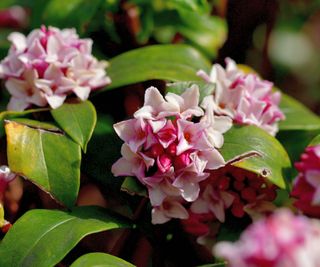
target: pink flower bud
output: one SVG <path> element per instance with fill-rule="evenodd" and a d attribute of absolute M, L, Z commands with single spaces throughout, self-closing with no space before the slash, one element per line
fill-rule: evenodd
<path fill-rule="evenodd" d="M 307 147 L 305 151 L 301 156 L 301 161 L 296 163 L 295 166 L 299 172 L 298 176 L 295 178 L 293 188 L 291 195 L 296 198 L 294 205 L 303 212 L 307 215 L 315 217 L 320 218 L 320 144 L 315 146 Z"/>

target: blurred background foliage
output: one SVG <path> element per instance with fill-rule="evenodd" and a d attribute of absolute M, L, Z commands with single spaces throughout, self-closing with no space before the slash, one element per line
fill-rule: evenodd
<path fill-rule="evenodd" d="M 97 56 L 109 58 L 128 50 L 143 46 L 159 43 L 185 43 L 190 44 L 198 49 L 211 60 L 223 63 L 225 57 L 230 56 L 239 63 L 247 64 L 256 69 L 266 78 L 274 81 L 277 86 L 300 100 L 318 113 L 320 112 L 320 55 L 318 51 L 320 44 L 320 0 L 240 0 L 236 1 L 218 0 L 94 0 L 91 1 L 79 0 L 62 1 L 58 0 L 2 0 L 0 4 L 0 58 L 4 57 L 9 45 L 6 39 L 9 32 L 14 28 L 27 32 L 43 24 L 61 27 L 76 27 L 83 37 L 87 36 L 96 39 L 94 51 Z M 14 15 L 8 15 L 7 8 L 18 5 L 23 7 L 27 15 L 23 18 L 21 10 Z"/>

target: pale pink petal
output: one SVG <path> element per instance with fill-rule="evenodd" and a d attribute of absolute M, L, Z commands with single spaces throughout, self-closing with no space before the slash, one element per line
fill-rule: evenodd
<path fill-rule="evenodd" d="M 148 122 L 152 129 L 153 133 L 157 133 L 160 130 L 166 125 L 167 121 L 166 119 L 162 119 L 158 120 L 149 120 Z"/>
<path fill-rule="evenodd" d="M 78 86 L 74 88 L 73 91 L 77 96 L 78 97 L 83 101 L 87 100 L 89 96 L 91 90 L 90 87 L 86 86 Z"/>
<path fill-rule="evenodd" d="M 50 95 L 52 96 L 45 95 L 45 97 L 47 101 L 51 108 L 55 109 L 61 106 L 65 100 L 66 99 L 66 95 Z"/>
<path fill-rule="evenodd" d="M 150 200 L 152 206 L 160 206 L 165 198 L 166 198 L 166 194 L 162 191 L 160 187 L 159 186 L 157 187 L 151 188 L 150 186 L 148 189 L 148 193 Z"/>
<path fill-rule="evenodd" d="M 180 96 L 176 94 L 172 93 L 169 92 L 165 97 L 167 101 L 175 106 L 179 111 L 182 118 L 188 118 L 192 116 L 201 116 L 203 115 L 203 111 L 198 105 L 200 95 L 198 85 L 194 85 L 190 88 L 186 89 L 186 91 Z"/>
<path fill-rule="evenodd" d="M 162 224 L 167 222 L 172 218 L 167 217 L 164 212 L 164 211 L 157 207 L 152 209 L 152 224 Z"/>
<path fill-rule="evenodd" d="M 6 81 L 5 85 L 7 89 L 12 96 L 16 98 L 25 98 L 26 96 L 26 87 L 28 87 L 28 86 L 25 81 L 12 78 Z"/>
<path fill-rule="evenodd" d="M 186 182 L 180 189 L 182 193 L 181 195 L 186 201 L 191 202 L 195 201 L 198 197 L 199 196 L 200 188 L 198 183 Z"/>
<path fill-rule="evenodd" d="M 47 45 L 47 54 L 46 61 L 49 62 L 53 62 L 57 60 L 58 58 L 58 53 L 61 48 L 61 44 L 59 40 L 56 36 L 52 35 L 51 34 L 48 38 Z"/>
<path fill-rule="evenodd" d="M 132 172 L 133 168 L 132 163 L 128 161 L 128 160 L 123 157 L 119 159 L 112 165 L 111 172 L 112 172 L 114 176 L 131 176 L 136 175 Z"/>
<path fill-rule="evenodd" d="M 147 119 L 162 118 L 170 116 L 176 114 L 180 110 L 172 104 L 165 101 L 163 97 L 160 93 L 157 88 L 153 87 L 150 87 L 146 90 L 145 95 L 145 99 L 144 108 L 141 109 L 135 112 L 134 117 L 138 118 L 139 117 Z"/>
<path fill-rule="evenodd" d="M 28 103 L 23 99 L 19 98 L 11 97 L 11 98 L 8 104 L 7 108 L 8 110 L 17 111 L 22 111 L 31 105 Z"/>
<path fill-rule="evenodd" d="M 18 53 L 24 52 L 24 51 L 27 47 L 26 39 L 24 35 L 20 33 L 16 32 L 12 32 L 14 33 L 9 34 L 8 39 L 13 45 Z"/>
<path fill-rule="evenodd" d="M 224 166 L 225 165 L 225 161 L 221 154 L 218 150 L 214 149 L 210 150 L 206 150 L 202 151 L 198 154 L 199 157 L 207 160 L 207 162 L 205 168 L 211 170 L 217 169 Z"/>
<path fill-rule="evenodd" d="M 209 83 L 210 82 L 211 82 L 210 76 L 204 71 L 202 70 L 200 70 L 195 74 L 200 77 L 204 80 Z"/>
<path fill-rule="evenodd" d="M 172 201 L 171 203 L 170 201 L 170 209 L 166 210 L 166 215 L 172 218 L 185 219 L 186 219 L 190 216 L 189 215 L 186 209 L 180 203 L 176 201 Z"/>

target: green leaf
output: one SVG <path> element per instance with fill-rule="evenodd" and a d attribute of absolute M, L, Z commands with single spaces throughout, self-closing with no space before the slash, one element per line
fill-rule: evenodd
<path fill-rule="evenodd" d="M 132 264 L 119 258 L 109 254 L 103 253 L 89 253 L 84 255 L 79 258 L 73 263 L 72 263 L 70 267 L 121 267 L 135 267 Z"/>
<path fill-rule="evenodd" d="M 319 134 L 319 130 L 291 130 L 285 131 L 286 130 L 278 132 L 277 137 L 277 138 L 281 143 L 284 147 L 289 155 L 292 162 L 298 161 L 301 155 L 301 154 L 311 141 L 312 143 L 312 139 Z"/>
<path fill-rule="evenodd" d="M 74 27 L 78 29 L 81 33 L 85 32 L 88 25 L 103 1 L 101 0 L 89 0 L 91 1 L 83 0 L 70 0 L 66 1 L 62 0 L 51 0 L 46 6 L 43 13 L 43 19 L 46 24 L 56 26 L 62 28 L 70 27 Z"/>
<path fill-rule="evenodd" d="M 145 186 L 144 186 L 139 182 L 138 182 L 136 178 L 132 177 L 126 177 L 121 186 L 121 190 L 126 192 L 131 195 L 137 195 L 141 196 L 146 197 L 148 196 L 147 191 Z"/>
<path fill-rule="evenodd" d="M 154 79 L 159 79 L 173 81 L 191 81 L 189 80 L 201 81 L 202 79 L 197 76 L 196 73 L 199 69 L 203 69 L 205 71 L 209 71 L 211 64 L 206 58 L 195 49 L 187 45 L 155 45 L 133 50 L 122 54 L 110 60 L 110 65 L 108 69 L 108 74 L 113 82 L 105 89 L 112 89 L 123 86 Z"/>
<path fill-rule="evenodd" d="M 224 145 L 220 150 L 226 161 L 234 161 L 233 165 L 256 173 L 264 177 L 281 188 L 286 188 L 286 183 L 285 174 L 291 166 L 290 160 L 287 153 L 278 140 L 273 137 L 260 128 L 253 126 L 244 126 L 240 127 L 234 127 L 224 135 Z"/>
<path fill-rule="evenodd" d="M 210 11 L 210 7 L 207 1 L 205 0 L 168 0 L 166 1 L 168 5 L 171 5 L 178 9 L 185 9 L 190 11 L 194 11 L 201 14 L 202 13 L 206 13 Z"/>
<path fill-rule="evenodd" d="M 287 118 L 279 123 L 279 128 L 282 132 L 282 130 L 320 130 L 320 118 L 312 112 L 302 104 L 293 98 L 283 93 L 282 92 L 282 97 L 280 105 L 281 110 L 282 110 Z"/>
<path fill-rule="evenodd" d="M 13 121 L 6 121 L 5 127 L 7 138 L 7 153 L 9 166 L 11 170 L 25 177 L 51 195 L 58 201 L 70 208 L 73 206 L 77 197 L 80 183 L 80 167 L 81 155 L 80 146 L 63 134 L 52 129 L 58 129 L 51 125 L 52 128 L 41 128 L 42 124 L 35 121 L 25 120 L 20 119 L 19 122 Z M 39 127 L 35 127 L 38 123 Z"/>
<path fill-rule="evenodd" d="M 83 101 L 85 102 L 71 103 L 65 103 L 60 107 L 56 109 L 51 110 L 51 114 L 57 123 L 74 141 L 80 145 L 82 149 L 86 152 L 87 145 L 91 137 L 96 124 L 97 118 L 96 112 L 95 108 L 90 101 Z"/>
<path fill-rule="evenodd" d="M 53 266 L 61 261 L 68 252 L 84 237 L 90 234 L 113 229 L 129 227 L 129 224 L 115 216 L 107 213 L 107 211 L 99 207 L 88 206 L 84 207 L 75 207 L 71 212 L 67 212 L 56 210 L 31 210 L 24 214 L 13 226 L 0 244 L 0 266 L 13 267 L 25 267 L 29 266 L 46 267 Z"/>
<path fill-rule="evenodd" d="M 24 117 L 33 113 L 41 112 L 50 110 L 47 108 L 44 108 L 40 109 L 32 109 L 24 111 L 6 111 L 0 112 L 0 137 L 4 135 L 5 134 L 4 127 L 3 128 L 5 119 L 11 119 L 20 117 Z"/>
<path fill-rule="evenodd" d="M 308 146 L 315 146 L 320 144 L 320 135 L 317 135 L 310 143 Z"/>
<path fill-rule="evenodd" d="M 111 167 L 114 162 L 120 157 L 120 153 L 122 142 L 118 137 L 115 132 L 112 126 L 114 122 L 110 117 L 101 113 L 98 113 L 97 125 L 94 130 L 92 138 L 88 145 L 87 152 L 83 157 L 82 166 L 82 172 L 91 178 L 97 180 L 101 183 L 104 184 L 106 189 L 111 191 L 118 192 L 120 188 L 122 181 L 120 178 L 115 178 L 111 173 Z"/>
<path fill-rule="evenodd" d="M 190 11 L 186 10 L 179 10 L 179 14 L 181 19 L 183 23 L 177 26 L 178 32 L 188 39 L 194 46 L 200 49 L 204 52 L 211 58 L 215 58 L 219 50 L 225 41 L 227 36 L 227 25 L 225 20 L 221 18 L 215 16 L 211 16 Z"/>

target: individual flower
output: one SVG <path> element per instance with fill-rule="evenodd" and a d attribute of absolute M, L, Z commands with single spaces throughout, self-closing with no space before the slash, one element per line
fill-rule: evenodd
<path fill-rule="evenodd" d="M 296 163 L 295 166 L 299 173 L 295 179 L 291 195 L 296 198 L 294 205 L 300 210 L 307 215 L 315 217 L 320 218 L 320 145 L 314 145 L 306 148 L 305 152 L 301 156 L 301 161 Z"/>
<path fill-rule="evenodd" d="M 147 187 L 151 204 L 153 206 L 152 217 L 152 223 L 163 223 L 173 218 L 187 219 L 188 213 L 184 206 L 185 203 L 192 202 L 197 199 L 200 191 L 199 183 L 209 177 L 209 171 L 224 166 L 225 162 L 218 150 L 223 144 L 223 134 L 231 127 L 232 123 L 228 117 L 215 117 L 212 111 L 213 100 L 212 96 L 208 96 L 204 101 L 206 108 L 202 109 L 199 105 L 199 89 L 195 85 L 185 91 L 181 96 L 170 93 L 163 97 L 155 87 L 151 87 L 146 90 L 144 106 L 134 114 L 134 118 L 114 124 L 115 131 L 124 142 L 121 151 L 122 157 L 112 167 L 112 171 L 115 176 L 123 176 L 128 175 L 137 177 L 140 182 Z"/>
<path fill-rule="evenodd" d="M 198 199 L 191 204 L 191 211 L 196 214 L 211 214 L 216 219 L 221 222 L 225 222 L 225 214 L 228 209 L 234 217 L 241 218 L 246 214 L 250 215 L 256 212 L 270 211 L 270 205 L 276 196 L 276 186 L 269 183 L 262 177 L 252 172 L 226 164 L 226 166 L 210 172 L 210 176 L 204 181 L 200 183 L 200 191 Z"/>
<path fill-rule="evenodd" d="M 0 167 L 0 198 L 2 198 L 5 191 L 9 183 L 15 178 L 16 178 L 16 174 L 12 172 L 8 166 L 3 165 L 1 166 Z"/>
<path fill-rule="evenodd" d="M 227 65 L 225 70 L 220 64 L 215 64 L 210 72 L 210 76 L 201 70 L 197 74 L 206 81 L 215 84 L 214 99 L 215 104 L 214 109 L 215 114 L 229 116 L 235 123 L 249 125 L 255 125 L 263 129 L 273 135 L 277 133 L 278 129 L 277 122 L 284 119 L 284 115 L 279 108 L 280 99 L 281 97 L 280 92 L 272 92 L 273 83 L 263 80 L 255 74 L 245 74 L 238 68 L 234 61 L 228 58 L 226 61 Z"/>
<path fill-rule="evenodd" d="M 245 230 L 238 241 L 234 243 L 228 242 L 219 242 L 214 248 L 214 254 L 227 260 L 228 266 L 233 267 L 320 267 L 320 227 L 319 222 L 309 219 L 303 216 L 295 216 L 288 210 L 283 209 L 277 211 L 269 217 L 256 221 Z"/>
<path fill-rule="evenodd" d="M 106 76 L 106 63 L 102 61 L 98 61 L 91 53 L 92 43 L 92 39 L 80 39 L 74 29 L 65 29 L 61 30 L 57 28 L 41 26 L 41 29 L 34 30 L 27 36 L 17 32 L 11 33 L 8 38 L 12 44 L 7 57 L 3 59 L 0 65 L 0 77 L 5 79 L 5 85 L 11 96 L 8 106 L 8 110 L 23 110 L 32 105 L 44 107 L 48 104 L 54 109 L 62 105 L 68 95 L 73 93 L 82 100 L 86 100 L 91 91 L 102 87 L 110 83 L 110 78 Z"/>

